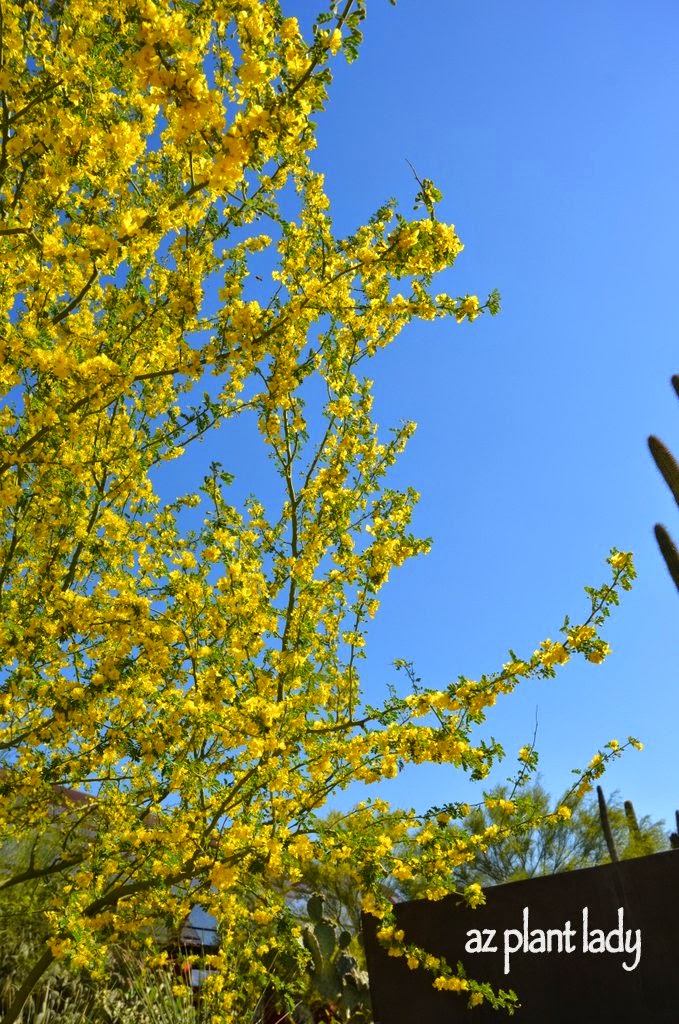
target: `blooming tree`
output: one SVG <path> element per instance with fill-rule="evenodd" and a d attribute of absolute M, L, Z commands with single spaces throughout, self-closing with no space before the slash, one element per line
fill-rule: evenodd
<path fill-rule="evenodd" d="M 399 839 L 417 832 L 433 897 L 444 892 L 452 860 L 465 861 L 491 834 L 464 842 L 441 822 L 466 812 L 457 804 L 427 815 L 391 810 L 380 800 L 359 806 L 341 822 L 319 814 L 330 792 L 357 779 L 369 783 L 395 776 L 407 763 L 446 762 L 483 779 L 502 749 L 470 736 L 489 706 L 526 676 L 548 677 L 576 651 L 596 663 L 608 650 L 597 629 L 634 574 L 629 555 L 613 552 L 611 582 L 591 593 L 588 619 L 479 680 L 460 679 L 441 690 L 420 688 L 370 708 L 361 699 L 359 671 L 366 630 L 391 571 L 429 546 L 409 530 L 416 492 L 389 487 L 388 472 L 414 428 L 406 423 L 384 440 L 371 416 L 372 384 L 363 367 L 414 319 L 466 321 L 497 310 L 497 297 L 450 296 L 433 289 L 434 275 L 453 264 L 462 246 L 453 227 L 436 219 L 436 187 L 418 178 L 417 219 L 405 219 L 390 202 L 346 239 L 334 235 L 322 175 L 312 168 L 315 114 L 324 106 L 334 56 L 356 54 L 364 0 L 335 3 L 304 38 L 296 17 L 285 17 L 276 0 L 27 0 L 0 5 L 0 294 L 2 302 L 0 444 L 0 709 L 0 839 L 20 853 L 1 879 L 5 897 L 29 878 L 43 889 L 47 942 L 3 1019 L 9 1024 L 55 958 L 102 973 L 108 945 L 133 937 L 150 944 L 160 919 L 178 922 L 198 900 L 219 920 L 223 953 L 212 958 L 209 985 L 219 1021 L 243 1020 L 265 984 L 272 950 L 304 957 L 284 896 L 313 858 L 330 857 L 354 873 L 368 909 L 386 918 L 384 940 L 395 944 L 380 884 L 412 869 L 397 857 Z M 229 500 L 229 475 L 215 462 L 196 493 L 162 504 L 154 487 L 154 467 L 182 456 L 190 443 L 240 416 L 251 417 L 277 472 L 279 492 L 237 507 Z M 467 989 L 475 1002 L 494 995 L 436 962 L 437 984 Z M 619 748 L 610 745 L 586 771 L 583 786 Z M 523 751 L 527 771 L 536 756 Z"/>

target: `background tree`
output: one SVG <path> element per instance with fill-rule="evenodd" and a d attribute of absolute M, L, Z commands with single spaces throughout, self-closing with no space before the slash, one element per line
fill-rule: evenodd
<path fill-rule="evenodd" d="M 555 802 L 538 781 L 524 793 L 513 796 L 508 785 L 499 785 L 490 791 L 483 806 L 471 810 L 462 823 L 462 829 L 470 835 L 478 834 L 495 825 L 501 831 L 502 839 L 456 870 L 459 885 L 477 882 L 485 886 L 609 863 L 610 858 L 602 828 L 597 801 L 593 796 L 579 799 L 567 794 Z M 669 846 L 662 821 L 653 822 L 647 814 L 638 823 L 639 833 L 631 829 L 625 806 L 615 792 L 607 800 L 609 821 L 616 846 L 622 858 L 641 856 L 665 849 Z M 533 811 L 538 813 L 536 824 L 521 831 L 517 829 L 507 830 L 510 819 L 506 805 L 515 801 L 525 809 L 531 808 L 530 820 L 534 820 Z M 561 817 L 556 813 L 559 806 L 571 809 L 571 818 Z"/>
<path fill-rule="evenodd" d="M 474 884 L 488 886 L 604 864 L 611 860 L 602 826 L 597 799 L 594 795 L 578 796 L 571 791 L 555 802 L 538 780 L 517 791 L 506 784 L 495 785 L 487 794 L 483 804 L 469 809 L 458 823 L 441 811 L 439 824 L 447 825 L 469 858 L 454 868 L 452 887 L 460 891 Z M 361 927 L 361 898 L 350 875 L 342 867 L 327 861 L 308 864 L 304 878 L 295 890 L 301 897 L 313 891 L 321 892 L 334 917 L 358 933 Z M 663 822 L 644 815 L 638 822 L 632 806 L 614 793 L 607 800 L 608 817 L 613 838 L 621 859 L 648 855 L 668 848 L 669 843 Z M 430 887 L 429 870 L 420 866 L 427 858 L 427 850 L 415 840 L 404 843 L 399 852 L 405 868 L 384 887 L 386 895 L 395 901 L 422 898 Z M 473 838 L 495 833 L 494 841 L 476 848 Z"/>
<path fill-rule="evenodd" d="M 390 202 L 347 238 L 334 236 L 322 175 L 311 169 L 315 114 L 325 103 L 333 55 L 355 56 L 364 3 L 348 0 L 318 19 L 308 40 L 274 0 L 40 2 L 2 4 L 0 26 L 0 388 L 0 710 L 0 843 L 32 843 L 29 864 L 2 874 L 3 898 L 31 878 L 50 881 L 43 945 L 2 1018 L 11 1024 L 55 958 L 101 978 L 113 945 L 150 939 L 159 920 L 180 922 L 198 899 L 218 919 L 224 954 L 212 957 L 209 987 L 218 1020 L 245 1020 L 268 983 L 271 950 L 305 960 L 284 894 L 318 853 L 350 866 L 372 912 L 388 914 L 380 884 L 406 872 L 397 844 L 414 833 L 427 848 L 430 892 L 444 891 L 468 850 L 431 816 L 391 810 L 380 800 L 355 809 L 343 830 L 317 813 L 336 787 L 393 777 L 406 763 L 447 762 L 481 779 L 502 752 L 501 744 L 471 738 L 487 709 L 526 677 L 549 678 L 574 652 L 599 663 L 609 650 L 597 631 L 634 574 L 630 554 L 612 551 L 609 582 L 590 592 L 585 621 L 489 675 L 364 706 L 358 673 L 367 626 L 391 571 L 429 546 L 409 531 L 416 492 L 389 487 L 385 478 L 414 428 L 405 423 L 383 440 L 371 415 L 372 387 L 363 366 L 414 319 L 472 320 L 498 305 L 433 289 L 434 276 L 452 265 L 462 246 L 453 228 L 436 219 L 437 190 L 425 178 L 419 184 L 420 219 L 407 221 Z M 239 416 L 254 424 L 277 473 L 278 490 L 237 508 L 228 501 L 230 474 L 214 462 L 198 490 L 164 505 L 154 489 L 155 467 L 182 455 L 188 444 Z M 622 748 L 610 743 L 585 772 L 585 784 Z M 473 997 L 495 998 L 470 981 Z M 62 844 L 47 843 L 57 825 Z M 494 841 L 487 830 L 475 845 Z"/>

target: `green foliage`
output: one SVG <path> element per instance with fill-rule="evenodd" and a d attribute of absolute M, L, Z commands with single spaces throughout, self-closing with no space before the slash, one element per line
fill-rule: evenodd
<path fill-rule="evenodd" d="M 318 29 L 326 25 L 338 26 L 343 31 L 342 46 L 342 51 L 349 64 L 357 59 L 362 37 L 360 27 L 365 18 L 365 0 L 353 0 L 342 5 L 337 1 L 330 4 L 328 11 L 319 13 L 316 18 L 316 25 Z M 323 56 L 324 45 L 323 37 L 317 34 L 319 44 L 319 58 Z M 390 1 L 395 4 L 395 0 Z"/>
<path fill-rule="evenodd" d="M 210 1017 L 207 1011 L 195 1004 L 191 990 L 165 969 L 150 971 L 117 949 L 106 983 L 94 982 L 85 972 L 77 972 L 60 962 L 53 964 L 28 997 L 20 1018 L 21 1024 L 206 1024 Z M 27 963 L 32 963 L 42 943 L 25 928 L 21 932 L 8 930 L 4 921 L 0 925 L 0 1013 L 5 1013 L 15 995 Z"/>
<path fill-rule="evenodd" d="M 523 830 L 507 831 L 501 841 L 485 850 L 480 850 L 474 859 L 455 871 L 461 887 L 477 882 L 485 886 L 603 864 L 611 859 L 602 827 L 597 801 L 592 798 L 579 800 L 571 796 L 554 803 L 544 788 L 537 781 L 524 794 L 513 798 L 519 812 L 511 816 L 533 822 Z M 668 845 L 663 823 L 645 816 L 632 827 L 622 802 L 614 792 L 607 802 L 608 819 L 612 837 L 621 860 L 664 850 Z M 499 785 L 488 794 L 491 803 L 501 801 L 493 806 L 473 809 L 463 822 L 464 832 L 480 834 L 494 824 L 501 830 L 509 824 L 510 816 L 500 803 L 511 798 L 507 785 Z M 554 809 L 564 806 L 571 810 L 571 819 L 559 818 Z M 418 895 L 416 885 L 408 890 L 408 896 Z"/>
<path fill-rule="evenodd" d="M 118 945 L 111 950 L 106 977 L 95 980 L 87 973 L 58 960 L 53 962 L 28 996 L 20 1018 L 21 1024 L 206 1024 L 207 1016 L 195 1006 L 191 989 L 165 968 L 151 972 Z M 7 1012 L 32 965 L 38 960 L 48 934 L 45 913 L 63 884 L 69 869 L 36 876 L 32 870 L 36 862 L 59 864 L 66 848 L 64 838 L 56 828 L 47 838 L 6 847 L 0 851 L 0 1017 Z M 26 879 L 18 884 L 7 884 L 21 874 Z"/>

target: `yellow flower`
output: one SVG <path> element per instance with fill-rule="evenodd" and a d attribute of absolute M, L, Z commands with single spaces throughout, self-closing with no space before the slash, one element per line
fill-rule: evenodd
<path fill-rule="evenodd" d="M 231 866 L 220 864 L 216 864 L 213 868 L 211 874 L 211 881 L 214 886 L 219 889 L 225 889 L 230 887 L 237 876 L 237 871 Z"/>
<path fill-rule="evenodd" d="M 579 649 L 582 645 L 595 636 L 595 630 L 592 626 L 582 625 L 575 628 L 569 632 L 568 637 L 569 642 L 574 649 Z"/>
<path fill-rule="evenodd" d="M 545 667 L 550 668 L 556 664 L 565 664 L 569 659 L 569 655 L 562 644 L 558 642 L 552 642 L 549 638 L 541 643 L 541 650 L 536 651 L 535 655 Z"/>
<path fill-rule="evenodd" d="M 337 54 L 337 53 L 341 47 L 342 39 L 342 34 L 340 28 L 335 28 L 333 32 L 332 32 L 328 41 L 328 47 L 333 54 Z"/>
<path fill-rule="evenodd" d="M 604 643 L 598 648 L 590 652 L 586 656 L 587 660 L 595 664 L 599 664 L 602 663 L 606 656 L 611 653 L 611 649 L 608 643 Z"/>
<path fill-rule="evenodd" d="M 616 570 L 621 570 L 626 568 L 630 565 L 632 558 L 632 552 L 616 552 L 609 560 L 612 567 Z"/>
<path fill-rule="evenodd" d="M 434 981 L 432 986 L 439 990 L 458 991 L 464 991 L 468 989 L 468 980 L 456 977 L 449 977 L 439 976 Z"/>
<path fill-rule="evenodd" d="M 503 670 L 509 675 L 513 675 L 524 676 L 529 674 L 529 667 L 526 662 L 519 660 L 513 661 L 503 665 Z"/>
<path fill-rule="evenodd" d="M 474 907 L 485 904 L 485 896 L 479 883 L 472 883 L 464 888 L 464 895 L 469 906 Z"/>
<path fill-rule="evenodd" d="M 477 296 L 466 296 L 459 304 L 455 312 L 455 317 L 458 323 L 462 322 L 466 318 L 471 322 L 479 316 L 481 311 L 479 307 L 479 301 Z"/>

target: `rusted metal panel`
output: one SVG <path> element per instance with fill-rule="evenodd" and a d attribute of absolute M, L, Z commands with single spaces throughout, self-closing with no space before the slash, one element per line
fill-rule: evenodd
<path fill-rule="evenodd" d="M 478 1024 L 510 1018 L 520 1024 L 571 1024 L 575 1021 L 617 1024 L 679 1024 L 679 852 L 674 850 L 633 860 L 486 888 L 487 905 L 473 910 L 452 896 L 436 902 L 419 900 L 403 903 L 395 908 L 398 927 L 405 930 L 406 939 L 445 959 L 453 966 L 462 961 L 468 976 L 517 993 L 522 1008 L 511 1018 L 486 1006 L 468 1009 L 466 996 L 432 989 L 433 976 L 420 969 L 410 971 L 402 957 L 389 957 L 376 939 L 376 919 L 364 915 L 364 931 L 375 1024 L 453 1024 L 467 1021 Z M 473 953 L 482 944 L 496 948 Z"/>

